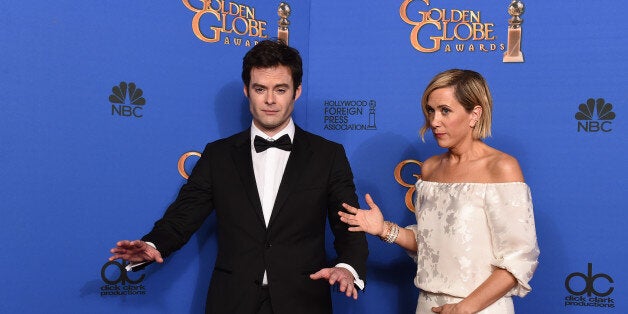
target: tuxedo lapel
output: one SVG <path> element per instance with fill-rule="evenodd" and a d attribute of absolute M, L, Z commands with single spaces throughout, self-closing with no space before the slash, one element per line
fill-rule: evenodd
<path fill-rule="evenodd" d="M 244 190 L 252 205 L 252 209 L 258 217 L 261 224 L 265 225 L 261 203 L 255 180 L 255 176 L 253 168 L 250 144 L 250 129 L 241 133 L 242 136 L 237 140 L 232 151 L 232 157 L 236 166 L 237 171 L 239 174 L 240 179 L 244 186 Z"/>
<path fill-rule="evenodd" d="M 282 210 L 284 204 L 291 192 L 297 185 L 302 172 L 310 161 L 311 154 L 309 142 L 308 141 L 305 132 L 297 126 L 295 126 L 295 134 L 293 142 L 293 148 L 285 168 L 283 177 L 279 187 L 269 223 L 269 228 Z"/>

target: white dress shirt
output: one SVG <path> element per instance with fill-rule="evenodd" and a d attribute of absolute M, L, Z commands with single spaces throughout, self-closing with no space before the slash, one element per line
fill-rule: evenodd
<path fill-rule="evenodd" d="M 291 142 L 293 141 L 295 129 L 294 123 L 290 119 L 290 123 L 282 130 L 272 137 L 270 137 L 262 132 L 252 123 L 251 130 L 251 150 L 253 166 L 257 188 L 262 207 L 265 223 L 268 228 L 268 225 L 274 204 L 287 162 L 291 152 L 273 147 L 261 152 L 256 152 L 253 144 L 255 136 L 259 136 L 267 140 L 272 141 L 286 134 L 290 137 Z"/>

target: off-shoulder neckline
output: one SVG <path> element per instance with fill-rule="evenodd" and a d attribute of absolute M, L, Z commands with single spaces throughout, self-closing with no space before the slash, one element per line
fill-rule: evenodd
<path fill-rule="evenodd" d="M 430 181 L 424 180 L 419 178 L 417 182 L 417 183 L 422 182 L 439 185 L 485 185 L 489 186 L 494 185 L 523 185 L 527 186 L 526 182 L 517 181 L 507 182 L 446 182 Z"/>

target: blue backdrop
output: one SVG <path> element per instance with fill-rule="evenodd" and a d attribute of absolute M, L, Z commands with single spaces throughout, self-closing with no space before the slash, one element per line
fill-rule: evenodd
<path fill-rule="evenodd" d="M 0 230 L 2 240 L 0 304 L 1 313 L 201 313 L 215 256 L 214 221 L 211 217 L 190 243 L 163 263 L 128 275 L 119 263 L 107 263 L 108 251 L 118 239 L 136 239 L 149 230 L 175 196 L 184 179 L 177 166 L 185 152 L 201 151 L 206 143 L 236 132 L 251 124 L 240 76 L 242 55 L 258 40 L 277 36 L 279 1 L 184 0 L 163 2 L 114 1 L 8 2 L 0 3 L 0 91 L 1 95 L 0 154 L 2 216 Z M 625 60 L 627 24 L 617 1 L 524 1 L 522 49 L 525 62 L 501 62 L 507 42 L 509 0 L 480 2 L 468 0 L 320 1 L 292 0 L 289 44 L 301 51 L 305 65 L 304 92 L 295 108 L 295 122 L 308 130 L 344 144 L 353 169 L 359 195 L 371 193 L 390 220 L 409 225 L 415 218 L 405 205 L 406 189 L 420 169 L 412 162 L 400 169 L 401 183 L 394 178 L 395 168 L 405 160 L 421 161 L 441 151 L 430 136 L 422 144 L 417 133 L 423 122 L 419 96 L 432 76 L 453 67 L 477 70 L 487 78 L 494 97 L 493 135 L 487 143 L 518 158 L 533 196 L 541 258 L 529 296 L 515 300 L 518 313 L 628 313 L 626 230 L 626 116 L 628 64 Z M 367 289 L 356 302 L 334 293 L 335 313 L 413 313 L 418 291 L 412 284 L 415 266 L 402 250 L 369 236 L 370 251 Z M 194 155 L 180 162 L 188 172 L 197 159 Z"/>

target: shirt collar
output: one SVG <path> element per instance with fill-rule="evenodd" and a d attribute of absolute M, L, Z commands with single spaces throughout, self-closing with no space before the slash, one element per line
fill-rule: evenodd
<path fill-rule="evenodd" d="M 264 133 L 258 128 L 257 128 L 253 122 L 251 124 L 251 145 L 253 145 L 253 143 L 255 136 L 259 136 L 265 139 L 271 139 L 275 140 L 282 136 L 286 134 L 290 137 L 291 141 L 294 142 L 295 126 L 294 122 L 293 121 L 291 117 L 287 126 L 272 137 L 270 137 Z"/>

